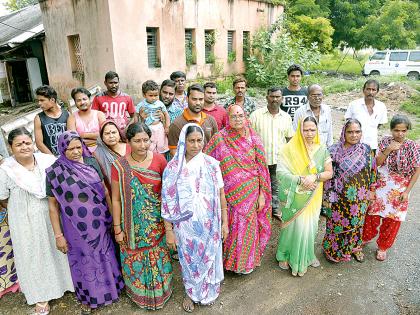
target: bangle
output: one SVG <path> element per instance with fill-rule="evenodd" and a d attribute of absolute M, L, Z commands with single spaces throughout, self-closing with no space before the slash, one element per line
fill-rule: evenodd
<path fill-rule="evenodd" d="M 298 179 L 297 184 L 300 185 L 302 181 L 302 180 L 301 176 L 298 176 Z"/>
<path fill-rule="evenodd" d="M 222 208 L 221 211 L 226 210 L 226 212 L 228 208 Z"/>
<path fill-rule="evenodd" d="M 123 231 L 122 229 L 119 233 L 115 233 L 115 237 L 116 236 L 120 234 L 124 232 Z"/>
<path fill-rule="evenodd" d="M 120 227 L 122 225 L 120 224 L 113 224 L 114 227 Z"/>
<path fill-rule="evenodd" d="M 55 239 L 57 239 L 61 237 L 63 237 L 63 233 L 59 233 L 61 234 L 56 234 L 55 237 Z"/>
<path fill-rule="evenodd" d="M 321 177 L 321 173 L 317 173 L 316 176 L 316 181 L 319 182 Z"/>

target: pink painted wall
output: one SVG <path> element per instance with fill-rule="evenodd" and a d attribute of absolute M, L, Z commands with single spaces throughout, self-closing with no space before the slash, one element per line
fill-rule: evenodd
<path fill-rule="evenodd" d="M 85 85 L 102 84 L 105 71 L 114 70 L 119 73 L 122 89 L 133 95 L 135 99 L 141 98 L 141 83 L 149 78 L 160 82 L 169 77 L 170 73 L 176 70 L 182 70 L 187 72 L 188 79 L 215 74 L 216 67 L 225 74 L 240 73 L 244 71 L 244 64 L 242 60 L 242 31 L 250 31 L 251 35 L 261 26 L 267 26 L 274 22 L 283 11 L 282 6 L 274 6 L 261 1 L 241 0 L 123 0 L 41 0 L 46 36 L 46 56 L 49 78 L 52 85 L 66 87 L 74 85 L 71 70 L 70 58 L 66 36 L 80 33 L 83 59 L 85 63 Z M 146 37 L 146 27 L 159 27 L 159 39 L 161 68 L 148 68 Z M 196 64 L 187 67 L 185 57 L 185 28 L 195 29 L 196 37 Z M 214 50 L 216 58 L 216 66 L 205 63 L 204 30 L 215 29 L 216 39 Z M 227 55 L 227 30 L 236 31 L 235 49 L 236 53 L 236 61 L 228 64 Z"/>

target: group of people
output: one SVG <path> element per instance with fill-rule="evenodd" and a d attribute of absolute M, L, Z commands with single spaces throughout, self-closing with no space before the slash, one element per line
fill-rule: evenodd
<path fill-rule="evenodd" d="M 380 84 L 368 79 L 363 88 L 364 97 L 349 104 L 339 142 L 333 143 L 331 110 L 323 101 L 322 86 L 300 87 L 303 69 L 293 64 L 288 70 L 289 86 L 285 88 L 273 87 L 267 90 L 267 107 L 257 109 L 253 100 L 246 95 L 247 81 L 240 77 L 232 83 L 235 95 L 222 106 L 217 103 L 217 86 L 213 83 L 186 85 L 186 75 L 178 70 L 160 85 L 150 79 L 142 84 L 143 100 L 135 107 L 130 96 L 120 91 L 118 74 L 111 71 L 105 75 L 105 91 L 91 99 L 90 91 L 77 87 L 71 93 L 78 111 L 71 114 L 58 104 L 56 91 L 51 86 L 43 86 L 35 90 L 42 112 L 35 117 L 35 142 L 39 152 L 35 152 L 31 135 L 24 127 L 11 131 L 7 139 L 13 156 L 4 159 L 0 167 L 0 245 L 1 295 L 21 289 L 28 304 L 35 304 L 35 314 L 49 314 L 49 300 L 60 298 L 67 291 L 75 292 L 83 314 L 89 314 L 91 310 L 117 301 L 122 290 L 140 307 L 152 310 L 162 308 L 172 295 L 174 260 L 179 260 L 185 292 L 182 308 L 191 313 L 196 303 L 207 305 L 214 303 L 220 293 L 225 270 L 244 275 L 251 273 L 259 266 L 271 235 L 273 217 L 280 221 L 280 229 L 276 257 L 279 267 L 302 277 L 310 267 L 321 265 L 315 254 L 315 242 L 321 208 L 326 218 L 326 230 L 322 245 L 326 258 L 332 262 L 349 261 L 352 256 L 361 263 L 364 259 L 363 246 L 378 235 L 376 259 L 385 260 L 408 210 L 408 196 L 419 175 L 419 145 L 406 137 L 411 124 L 406 116 L 396 114 L 391 121 L 391 134 L 378 142 L 377 129 L 387 122 L 386 106 L 375 99 Z"/>

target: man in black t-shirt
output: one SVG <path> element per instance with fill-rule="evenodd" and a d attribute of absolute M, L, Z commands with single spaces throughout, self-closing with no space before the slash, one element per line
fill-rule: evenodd
<path fill-rule="evenodd" d="M 295 111 L 302 105 L 306 105 L 308 101 L 307 96 L 307 87 L 301 87 L 300 84 L 303 74 L 303 70 L 301 66 L 294 64 L 287 69 L 287 71 L 289 86 L 282 90 L 283 101 L 280 107 L 284 112 L 288 113 L 293 120 Z"/>

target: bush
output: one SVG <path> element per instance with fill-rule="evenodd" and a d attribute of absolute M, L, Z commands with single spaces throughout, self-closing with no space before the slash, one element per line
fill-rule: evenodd
<path fill-rule="evenodd" d="M 251 85 L 261 87 L 266 87 L 274 85 L 281 85 L 286 83 L 287 79 L 287 68 L 292 64 L 300 64 L 305 70 L 319 63 L 320 57 L 321 56 L 316 43 L 311 44 L 310 48 L 306 48 L 302 40 L 292 40 L 289 34 L 283 30 L 279 31 L 281 21 L 277 21 L 272 28 L 259 30 L 253 37 L 251 45 L 251 55 L 247 58 L 246 67 L 246 77 Z"/>

